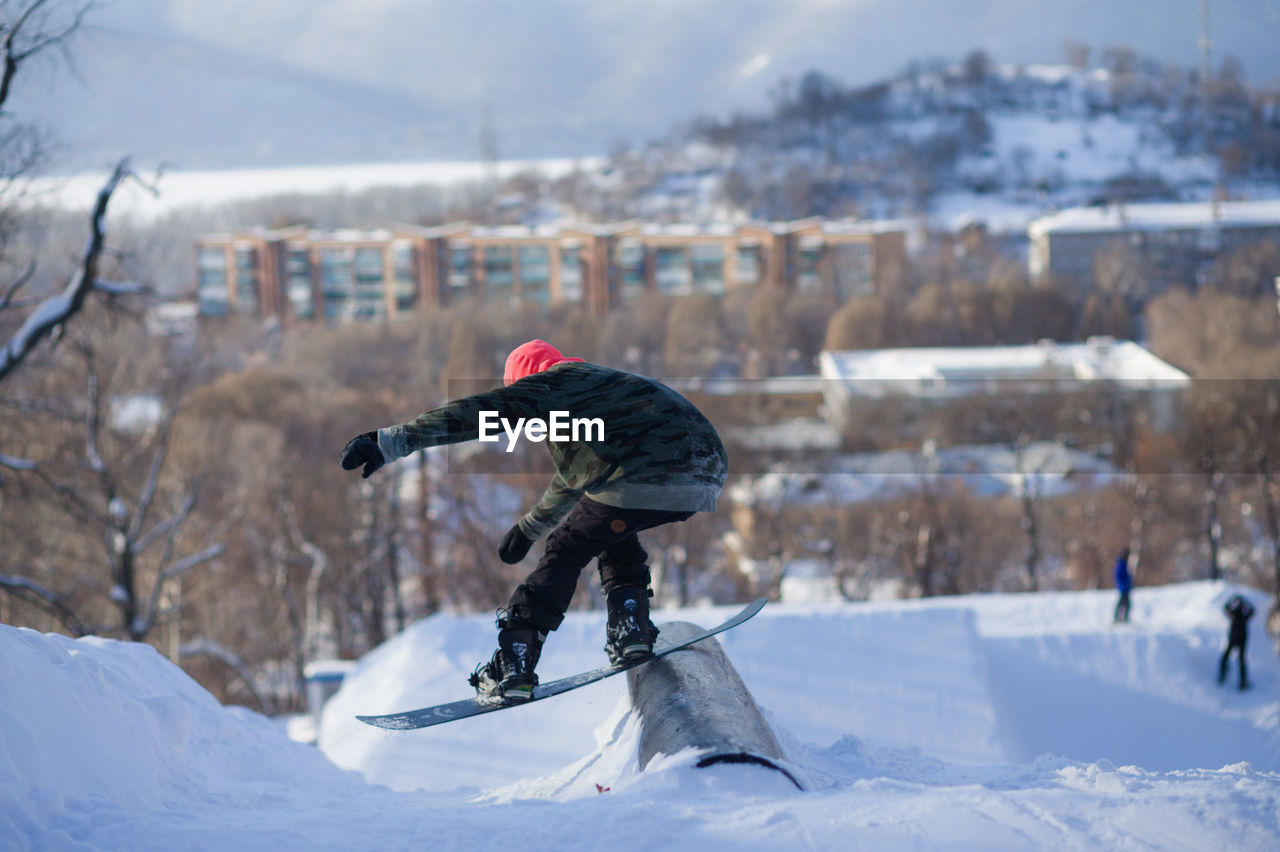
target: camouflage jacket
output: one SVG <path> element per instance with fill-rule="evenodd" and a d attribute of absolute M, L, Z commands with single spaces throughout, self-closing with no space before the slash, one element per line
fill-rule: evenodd
<path fill-rule="evenodd" d="M 552 412 L 566 412 L 571 419 L 600 419 L 603 423 L 603 440 L 546 441 L 557 472 L 536 506 L 519 520 L 520 530 L 535 541 L 553 530 L 582 496 L 616 507 L 713 512 L 727 473 L 727 453 L 715 429 L 700 411 L 677 392 L 652 379 L 590 363 L 568 362 L 529 376 L 506 387 L 457 399 L 405 423 L 378 430 L 378 444 L 389 461 L 429 446 L 478 440 L 481 412 L 492 411 L 514 424 L 519 417 L 549 419 Z"/>

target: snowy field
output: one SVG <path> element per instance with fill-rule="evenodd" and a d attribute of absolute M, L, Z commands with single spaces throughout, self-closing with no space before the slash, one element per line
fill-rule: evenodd
<path fill-rule="evenodd" d="M 150 647 L 0 627 L 0 847 L 23 849 L 635 849 L 1280 849 L 1280 666 L 1263 628 L 1268 599 L 1256 591 L 1249 651 L 1254 690 L 1216 685 L 1216 664 L 1227 630 L 1221 607 L 1232 587 L 1198 583 L 1135 591 L 1132 625 L 1110 625 L 1113 591 L 986 596 L 853 605 L 770 605 L 754 620 L 721 636 L 723 647 L 772 723 L 804 793 L 779 773 L 756 766 L 695 767 L 691 753 L 657 759 L 642 773 L 635 764 L 640 721 L 629 709 L 625 678 L 614 678 L 544 702 L 416 732 L 386 732 L 358 724 L 351 715 L 394 711 L 466 696 L 465 674 L 493 649 L 491 618 L 436 615 L 364 657 L 325 712 L 320 749 L 290 741 L 280 723 L 218 703 Z M 549 640 L 539 672 L 547 679 L 600 664 L 603 614 L 576 613 Z M 735 607 L 658 613 L 655 620 L 716 624 Z"/>
<path fill-rule="evenodd" d="M 133 181 L 125 181 L 111 201 L 111 212 L 140 221 L 151 221 L 178 210 L 203 208 L 279 195 L 342 193 L 357 193 L 380 188 L 403 188 L 424 185 L 453 186 L 486 180 L 487 165 L 481 161 L 431 161 L 412 163 L 379 163 L 324 166 L 199 171 L 174 169 L 157 174 L 139 169 L 138 176 L 154 186 L 149 189 Z M 108 172 L 37 178 L 21 183 L 18 188 L 23 202 L 70 210 L 89 209 L 109 176 Z M 502 179 L 524 171 L 535 171 L 552 180 L 578 169 L 598 168 L 599 158 L 564 159 L 505 160 L 495 164 L 495 177 Z"/>

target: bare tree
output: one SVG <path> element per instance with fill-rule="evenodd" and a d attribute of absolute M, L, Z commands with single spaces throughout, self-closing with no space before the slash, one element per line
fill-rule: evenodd
<path fill-rule="evenodd" d="M 87 13 L 94 5 L 93 1 L 71 4 L 35 0 L 16 3 L 0 2 L 0 70 L 0 111 L 4 107 L 11 91 L 13 81 L 21 67 L 36 55 L 66 43 L 81 26 Z"/>
<path fill-rule="evenodd" d="M 80 312 L 89 293 L 94 290 L 113 295 L 142 293 L 143 289 L 139 284 L 102 281 L 97 276 L 99 262 L 105 247 L 105 218 L 109 201 L 123 179 L 132 176 L 127 159 L 117 164 L 110 178 L 99 193 L 91 218 L 91 235 L 80 264 L 63 290 L 39 302 L 27 315 L 22 325 L 0 352 L 0 383 L 13 373 L 44 338 L 58 340 L 67 321 Z M 0 299 L 0 310 L 12 307 L 14 296 L 30 277 L 30 272 L 25 270 L 23 274 L 8 285 Z"/>
<path fill-rule="evenodd" d="M 21 3 L 0 2 L 0 183 L 0 195 L 12 187 L 15 181 L 31 172 L 41 158 L 43 146 L 37 130 L 12 120 L 5 107 L 20 69 L 40 53 L 63 47 L 79 29 L 93 2 L 69 4 L 37 0 Z M 109 201 L 123 179 L 132 175 L 127 159 L 120 161 L 99 194 L 90 219 L 91 235 L 78 267 L 63 290 L 34 304 L 16 299 L 21 289 L 31 280 L 35 267 L 28 262 L 13 279 L 0 287 L 0 312 L 29 309 L 24 321 L 0 351 L 0 383 L 12 373 L 44 338 L 57 339 L 66 322 L 82 309 L 87 295 L 95 289 L 115 294 L 139 291 L 136 285 L 111 284 L 98 279 L 98 268 L 105 242 L 104 222 Z"/>
<path fill-rule="evenodd" d="M 166 496 L 162 478 L 168 453 L 175 400 L 167 400 L 159 420 L 149 428 L 151 438 L 139 441 L 106 434 L 113 430 L 104 423 L 102 382 L 93 345 L 82 341 L 78 346 L 86 368 L 82 457 L 76 466 L 59 468 L 52 463 L 34 465 L 32 471 L 53 496 L 56 508 L 102 547 L 101 561 L 111 582 L 106 594 L 117 613 L 117 628 L 99 624 L 94 630 L 110 630 L 135 641 L 144 639 L 156 625 L 165 585 L 217 557 L 224 548 L 216 543 L 195 551 L 182 545 L 182 532 L 196 504 L 199 485 L 192 480 Z M 64 623 L 69 623 L 59 596 L 51 591 L 39 595 Z M 89 620 L 77 617 L 78 633 Z"/>

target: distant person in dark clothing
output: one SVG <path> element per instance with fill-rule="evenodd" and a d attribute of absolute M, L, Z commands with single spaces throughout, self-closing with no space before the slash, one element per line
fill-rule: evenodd
<path fill-rule="evenodd" d="M 1237 594 L 1230 597 L 1223 610 L 1230 619 L 1229 636 L 1229 645 L 1221 657 L 1218 682 L 1222 684 L 1226 680 L 1230 655 L 1233 650 L 1238 650 L 1239 662 L 1239 689 L 1244 690 L 1251 686 L 1247 674 L 1245 651 L 1247 643 L 1248 629 L 1247 623 L 1255 611 L 1253 607 L 1243 596 Z"/>
<path fill-rule="evenodd" d="M 1132 578 L 1128 569 L 1129 549 L 1125 548 L 1117 558 L 1114 570 L 1114 578 L 1115 586 L 1119 594 L 1119 598 L 1116 605 L 1113 619 L 1115 623 L 1128 623 L 1130 610 L 1130 593 L 1132 586 Z"/>

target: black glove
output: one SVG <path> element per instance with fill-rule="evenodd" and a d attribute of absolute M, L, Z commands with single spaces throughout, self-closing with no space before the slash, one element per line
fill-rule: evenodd
<path fill-rule="evenodd" d="M 344 470 L 353 470 L 363 465 L 362 477 L 367 478 L 385 464 L 385 459 L 378 443 L 376 431 L 371 431 L 359 435 L 348 442 L 341 455 L 341 464 Z"/>
<path fill-rule="evenodd" d="M 515 564 L 521 561 L 528 553 L 534 541 L 524 536 L 518 525 L 512 527 L 504 537 L 498 548 L 499 557 L 504 563 Z"/>

